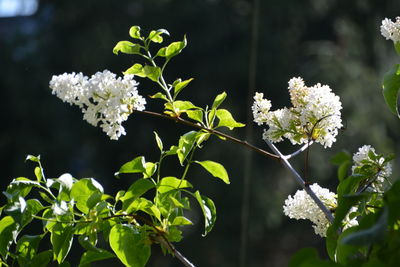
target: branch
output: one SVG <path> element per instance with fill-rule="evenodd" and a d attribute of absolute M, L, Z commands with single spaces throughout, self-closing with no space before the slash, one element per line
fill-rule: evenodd
<path fill-rule="evenodd" d="M 203 130 L 210 133 L 224 138 L 228 140 L 246 147 L 260 154 L 277 159 L 281 157 L 261 149 L 255 146 L 250 144 L 246 141 L 241 140 L 221 132 L 216 130 L 207 128 L 200 125 L 187 120 L 183 119 L 179 117 L 173 117 L 158 113 L 149 111 L 142 111 L 134 110 L 133 113 L 145 114 L 151 116 L 174 121 L 178 123 L 202 130 Z"/>
<path fill-rule="evenodd" d="M 279 155 L 282 163 L 289 171 L 291 171 L 294 176 L 296 180 L 307 193 L 313 200 L 322 211 L 331 224 L 332 222 L 333 224 L 334 218 L 330 211 L 322 202 L 318 197 L 304 181 L 303 179 L 298 173 L 291 165 L 285 156 L 283 156 L 279 150 L 268 140 L 265 140 L 270 148 L 278 155 Z"/>
<path fill-rule="evenodd" d="M 206 128 L 198 124 L 193 123 L 179 117 L 173 117 L 154 112 L 148 111 L 141 111 L 135 110 L 132 112 L 136 113 L 150 115 L 156 117 L 170 120 L 195 128 L 203 130 L 215 135 L 219 136 L 246 147 L 261 154 L 265 156 L 271 157 L 275 159 L 279 159 L 286 168 L 291 171 L 294 176 L 296 180 L 307 193 L 313 200 L 322 211 L 330 222 L 333 223 L 334 219 L 333 215 L 317 196 L 304 181 L 302 177 L 298 173 L 291 165 L 288 160 L 290 158 L 300 153 L 306 149 L 311 143 L 311 142 L 290 155 L 284 156 L 270 141 L 266 140 L 269 147 L 273 150 L 275 154 L 266 151 L 252 145 L 245 141 L 240 140 L 216 130 Z"/>

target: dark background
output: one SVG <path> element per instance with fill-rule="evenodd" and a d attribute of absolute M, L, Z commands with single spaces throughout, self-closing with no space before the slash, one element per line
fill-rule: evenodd
<path fill-rule="evenodd" d="M 20 176 L 32 177 L 33 164 L 23 162 L 27 154 L 40 155 L 48 177 L 57 177 L 67 171 L 77 178 L 94 177 L 105 187 L 106 193 L 115 194 L 118 190 L 127 188 L 135 179 L 128 177 L 118 180 L 112 175 L 124 163 L 142 154 L 150 161 L 156 161 L 158 157 L 152 132 L 157 131 L 167 146 L 175 144 L 179 136 L 192 129 L 174 123 L 134 114 L 123 124 L 129 134 L 113 142 L 98 128 L 93 127 L 84 121 L 78 108 L 67 105 L 52 95 L 48 85 L 52 75 L 67 72 L 82 72 L 89 76 L 106 68 L 120 74 L 137 59 L 126 55 L 113 55 L 112 48 L 120 40 L 128 40 L 130 26 L 139 25 L 145 30 L 165 28 L 172 34 L 168 41 L 180 40 L 187 33 L 188 47 L 172 61 L 166 75 L 169 83 L 178 77 L 196 79 L 180 96 L 200 106 L 210 105 L 217 94 L 226 91 L 229 95 L 223 106 L 230 110 L 239 121 L 244 122 L 250 109 L 247 103 L 249 83 L 249 60 L 251 51 L 253 2 L 242 0 L 144 0 L 48 1 L 42 0 L 36 13 L 31 16 L 0 18 L 0 119 L 0 162 L 2 191 L 13 178 Z M 383 74 L 398 60 L 391 43 L 380 35 L 379 27 L 382 19 L 400 15 L 399 1 L 345 0 L 263 0 L 259 7 L 259 35 L 256 72 L 256 90 L 264 93 L 272 101 L 274 109 L 289 105 L 286 81 L 295 76 L 302 76 L 310 87 L 318 82 L 329 85 L 341 98 L 343 105 L 343 119 L 346 126 L 331 149 L 324 149 L 317 144 L 312 147 L 310 157 L 311 181 L 334 190 L 336 184 L 336 170 L 328 161 L 336 152 L 345 149 L 353 153 L 363 144 L 371 144 L 380 152 L 395 152 L 399 150 L 398 134 L 400 124 L 385 106 L 381 93 L 381 81 Z M 293 253 L 300 248 L 308 246 L 318 247 L 324 256 L 324 240 L 315 235 L 309 222 L 291 220 L 283 216 L 282 207 L 284 200 L 298 189 L 290 174 L 276 161 L 253 154 L 249 189 L 247 245 L 245 262 L 241 241 L 245 159 L 249 154 L 240 146 L 213 138 L 195 155 L 198 160 L 210 159 L 223 163 L 230 174 L 231 184 L 227 185 L 211 177 L 198 167 L 191 168 L 189 180 L 205 194 L 213 199 L 218 209 L 218 219 L 213 231 L 205 238 L 201 237 L 203 222 L 199 210 L 195 205 L 189 215 L 196 224 L 185 229 L 185 239 L 176 247 L 197 266 L 237 266 L 244 262 L 243 266 L 285 266 Z M 149 266 L 182 266 L 177 260 L 163 255 L 158 247 L 154 246 Z M 246 137 L 244 128 L 236 130 L 231 135 L 249 140 L 263 148 L 267 148 L 261 139 L 262 129 L 251 122 L 247 127 L 254 127 L 252 135 Z M 139 92 L 146 96 L 157 92 L 153 84 L 140 81 Z M 72 266 L 77 266 L 81 251 L 76 241 L 70 259 Z M 160 102 L 148 100 L 147 110 L 161 111 Z M 165 174 L 176 175 L 182 172 L 173 161 Z M 301 171 L 304 159 L 300 156 L 292 162 Z M 97 267 L 120 263 L 116 260 L 96 263 Z M 285 152 L 294 151 L 293 147 L 283 143 L 280 147 Z"/>

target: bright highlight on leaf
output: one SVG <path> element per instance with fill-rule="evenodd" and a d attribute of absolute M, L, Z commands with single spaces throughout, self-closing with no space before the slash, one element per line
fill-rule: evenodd
<path fill-rule="evenodd" d="M 219 163 L 212 161 L 209 160 L 205 161 L 195 161 L 215 177 L 219 178 L 227 184 L 230 184 L 229 177 L 227 172 L 223 165 L 222 165 Z"/>

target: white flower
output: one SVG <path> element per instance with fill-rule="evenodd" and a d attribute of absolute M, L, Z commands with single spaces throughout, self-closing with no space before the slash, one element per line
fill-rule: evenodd
<path fill-rule="evenodd" d="M 274 111 L 270 111 L 271 105 L 270 101 L 263 98 L 263 93 L 256 93 L 252 107 L 254 120 L 258 125 L 266 124 L 270 129 L 264 131 L 263 138 L 273 142 L 278 142 L 282 141 L 284 137 L 290 140 L 292 144 L 303 144 L 311 140 L 321 144 L 325 147 L 330 147 L 336 140 L 338 129 L 342 127 L 341 114 L 342 105 L 338 96 L 334 94 L 329 86 L 325 85 L 317 84 L 311 87 L 307 87 L 302 78 L 299 77 L 290 79 L 288 87 L 293 107 L 280 109 Z"/>
<path fill-rule="evenodd" d="M 81 73 L 64 74 L 52 77 L 50 84 L 53 93 L 67 103 L 78 105 L 84 114 L 84 119 L 90 124 L 94 126 L 100 125 L 103 130 L 111 139 L 116 140 L 122 135 L 127 134 L 121 123 L 126 120 L 133 110 L 144 110 L 146 102 L 144 98 L 138 94 L 137 87 L 138 83 L 133 79 L 133 75 L 126 75 L 122 78 L 118 77 L 106 69 L 102 72 L 98 72 L 89 79 Z"/>
<path fill-rule="evenodd" d="M 395 43 L 400 42 L 400 17 L 396 17 L 396 21 L 394 22 L 391 20 L 387 18 L 386 18 L 382 21 L 381 28 L 380 26 L 381 33 L 386 39 L 387 40 L 391 40 Z"/>
<path fill-rule="evenodd" d="M 298 190 L 293 197 L 289 196 L 285 201 L 285 205 L 283 206 L 284 214 L 290 218 L 299 220 L 300 219 L 307 219 L 312 222 L 315 233 L 325 238 L 327 229 L 329 226 L 329 222 L 325 215 L 317 205 L 312 199 L 306 192 L 305 190 Z M 328 209 L 337 207 L 336 195 L 328 190 L 319 186 L 319 185 L 315 183 L 310 186 L 311 190 L 318 196 Z"/>
<path fill-rule="evenodd" d="M 293 197 L 289 195 L 289 197 L 285 201 L 284 207 L 283 205 L 284 214 L 290 218 L 299 220 L 300 219 L 307 219 L 312 222 L 315 233 L 322 237 L 326 237 L 326 232 L 330 224 L 328 220 L 323 212 L 306 192 L 305 190 L 298 190 Z M 318 184 L 315 183 L 309 187 L 328 209 L 334 209 L 337 207 L 337 203 L 336 194 L 332 192 L 325 188 L 320 187 Z M 349 213 L 343 221 L 344 229 L 354 226 L 359 224 L 356 218 L 350 219 L 349 216 L 352 212 L 356 211 L 356 208 L 352 208 Z"/>
<path fill-rule="evenodd" d="M 368 164 L 377 169 L 376 178 L 372 176 L 372 179 L 375 179 L 371 186 L 378 192 L 383 192 L 385 186 L 384 182 L 392 173 L 392 166 L 390 162 L 385 162 L 385 158 L 383 157 L 371 158 L 369 154 L 371 152 L 375 157 L 377 154 L 372 146 L 368 145 L 363 145 L 365 146 L 360 147 L 357 152 L 353 156 L 353 161 L 354 163 L 352 167 L 352 173 L 356 173 L 358 168 Z"/>
<path fill-rule="evenodd" d="M 252 108 L 254 120 L 258 125 L 262 125 L 262 124 L 267 122 L 268 113 L 269 113 L 271 106 L 271 101 L 263 98 L 263 93 L 256 93 L 254 97 L 254 102 Z"/>

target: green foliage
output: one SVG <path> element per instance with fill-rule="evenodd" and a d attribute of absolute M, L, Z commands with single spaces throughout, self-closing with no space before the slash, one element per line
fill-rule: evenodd
<path fill-rule="evenodd" d="M 381 170 L 383 163 L 393 159 L 393 155 L 380 155 L 370 151 L 368 158 L 363 161 L 363 165 L 353 169 L 353 174 L 346 177 L 352 160 L 348 153 L 341 152 L 332 158 L 332 163 L 338 165 L 338 176 L 339 184 L 337 190 L 338 205 L 334 211 L 335 220 L 327 231 L 326 246 L 330 260 L 321 260 L 314 249 L 307 249 L 297 252 L 292 258 L 290 266 L 396 266 L 400 258 L 398 251 L 400 239 L 399 225 L 400 219 L 400 213 L 398 208 L 400 204 L 400 181 L 396 181 L 393 185 L 384 192 L 377 192 L 372 188 L 372 183 Z M 348 216 L 358 218 L 358 225 L 343 230 L 342 221 Z"/>
<path fill-rule="evenodd" d="M 143 156 L 138 156 L 121 166 L 115 176 L 138 175 L 127 190 L 120 190 L 115 197 L 105 194 L 102 186 L 93 178 L 74 179 L 70 174 L 64 174 L 57 178 L 46 178 L 39 157 L 28 156 L 28 159 L 39 165 L 34 170 L 35 180 L 23 177 L 18 177 L 12 181 L 5 192 L 8 202 L 2 209 L 5 214 L 0 221 L 0 255 L 3 262 L 17 260 L 21 266 L 46 266 L 53 260 L 61 266 L 69 266 L 68 255 L 73 243 L 78 242 L 84 250 L 78 266 L 89 266 L 93 262 L 116 257 L 126 266 L 145 266 L 151 254 L 151 245 L 159 244 L 162 250 L 173 254 L 171 242 L 179 242 L 182 238 L 181 227 L 194 224 L 185 214 L 185 210 L 190 210 L 189 196 L 199 204 L 199 208 L 204 216 L 205 226 L 204 235 L 210 232 L 216 222 L 216 209 L 212 200 L 196 191 L 191 192 L 193 185 L 185 178 L 192 163 L 198 163 L 212 175 L 229 184 L 229 178 L 224 166 L 211 160 L 197 161 L 193 159 L 195 149 L 206 140 L 203 131 L 191 131 L 181 136 L 177 145 L 171 146 L 170 150 L 165 150 L 163 142 L 159 135 L 155 132 L 155 141 L 160 152 L 159 162 L 147 162 Z M 165 157 L 176 156 L 184 172 L 181 177 L 171 176 L 161 176 L 160 169 Z M 43 221 L 43 234 L 37 235 L 20 234 L 29 231 L 28 225 L 35 219 Z M 195 107 L 189 101 L 175 101 L 175 108 L 183 110 Z M 39 244 L 44 239 L 50 239 L 51 250 L 41 251 Z M 99 238 L 108 240 L 111 250 L 107 247 L 98 247 Z"/>
<path fill-rule="evenodd" d="M 385 74 L 383 81 L 383 95 L 387 105 L 393 113 L 400 117 L 400 115 L 398 109 L 398 105 L 397 103 L 399 94 L 400 86 L 400 64 L 396 64 L 396 65 L 392 67 L 392 69 Z"/>

